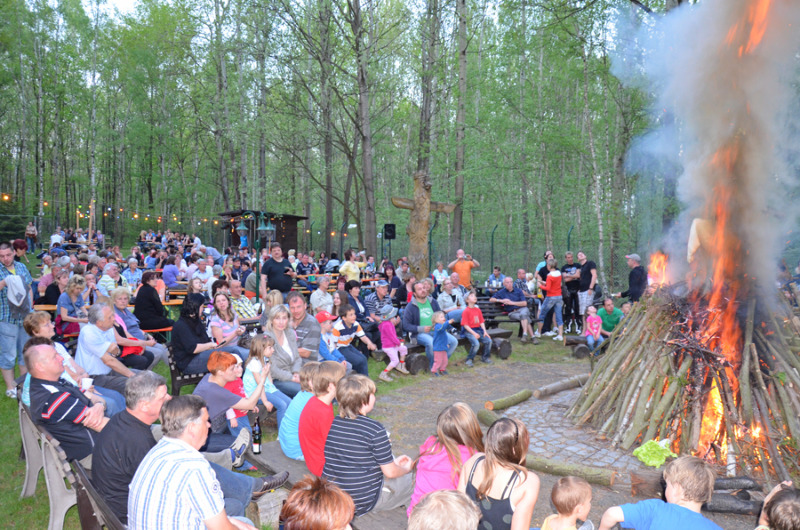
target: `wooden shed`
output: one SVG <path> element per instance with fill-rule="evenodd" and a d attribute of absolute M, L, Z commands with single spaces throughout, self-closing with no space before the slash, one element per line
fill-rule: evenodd
<path fill-rule="evenodd" d="M 307 219 L 307 217 L 289 214 L 285 214 L 254 210 L 244 210 L 241 209 L 219 213 L 221 228 L 223 232 L 223 247 L 238 247 L 240 243 L 240 237 L 237 228 L 242 220 L 248 228 L 248 243 L 252 248 L 255 244 L 255 238 L 259 237 L 256 231 L 262 218 L 258 215 L 263 213 L 263 223 L 270 221 L 275 228 L 275 234 L 271 240 L 280 242 L 284 254 L 290 249 L 297 249 L 298 243 L 299 222 Z M 269 242 L 267 236 L 261 236 L 261 248 L 267 248 Z M 252 212 L 257 215 L 252 216 L 248 214 L 244 217 L 245 212 Z"/>

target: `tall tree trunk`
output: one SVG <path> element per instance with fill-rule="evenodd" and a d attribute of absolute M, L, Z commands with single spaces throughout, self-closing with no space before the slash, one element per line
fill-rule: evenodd
<path fill-rule="evenodd" d="M 99 33 L 100 4 L 99 0 L 95 0 L 94 27 L 94 36 L 92 44 L 92 69 L 91 73 L 92 81 L 92 90 L 91 121 L 89 125 L 91 130 L 90 151 L 90 185 L 91 189 L 90 208 L 90 213 L 94 213 L 96 204 L 97 192 L 96 167 L 96 136 L 97 132 L 96 119 L 97 95 L 97 49 Z M 90 215 L 90 223 L 88 228 L 90 235 L 94 229 L 94 215 Z"/>
<path fill-rule="evenodd" d="M 326 221 L 325 232 L 325 252 L 329 256 L 332 250 L 332 238 L 331 233 L 335 230 L 333 216 L 334 212 L 333 201 L 333 131 L 331 103 L 331 91 L 330 82 L 332 54 L 331 47 L 330 24 L 332 11 L 329 0 L 318 0 L 318 21 L 320 53 L 318 57 L 320 65 L 320 109 L 323 125 L 323 159 L 325 179 L 325 217 Z"/>
<path fill-rule="evenodd" d="M 427 175 L 430 169 L 431 133 L 433 88 L 433 80 L 435 69 L 437 44 L 439 35 L 439 13 L 440 9 L 438 0 L 427 0 L 426 14 L 423 22 L 421 91 L 422 101 L 420 113 L 419 141 L 417 163 L 417 172 L 423 172 Z"/>
<path fill-rule="evenodd" d="M 456 124 L 456 151 L 454 196 L 453 201 L 456 205 L 453 214 L 452 233 L 450 255 L 455 255 L 462 242 L 465 156 L 466 103 L 467 79 L 467 25 L 466 0 L 456 0 L 456 13 L 458 20 L 458 63 L 459 67 Z"/>

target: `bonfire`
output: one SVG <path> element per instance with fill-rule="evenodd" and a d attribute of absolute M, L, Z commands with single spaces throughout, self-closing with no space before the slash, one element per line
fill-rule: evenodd
<path fill-rule="evenodd" d="M 568 414 L 579 424 L 592 425 L 601 436 L 626 449 L 650 440 L 667 440 L 674 453 L 695 455 L 726 468 L 729 475 L 761 476 L 768 483 L 800 476 L 800 319 L 786 297 L 777 292 L 765 252 L 774 234 L 765 218 L 770 198 L 763 190 L 771 184 L 765 176 L 776 170 L 770 157 L 776 132 L 769 102 L 755 99 L 747 92 L 764 38 L 784 30 L 778 8 L 792 5 L 778 0 L 733 0 L 718 11 L 720 21 L 730 18 L 721 43 L 708 53 L 710 68 L 707 82 L 699 83 L 696 94 L 685 95 L 683 120 L 703 134 L 687 153 L 683 164 L 693 182 L 704 182 L 701 207 L 694 209 L 685 261 L 655 253 L 649 268 L 650 290 L 613 334 L 605 353 Z M 726 91 L 713 93 L 713 88 L 727 86 Z"/>

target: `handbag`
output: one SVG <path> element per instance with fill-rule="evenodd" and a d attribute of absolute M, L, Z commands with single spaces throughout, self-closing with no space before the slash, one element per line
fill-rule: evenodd
<path fill-rule="evenodd" d="M 80 331 L 80 324 L 77 322 L 66 322 L 62 320 L 61 315 L 57 315 L 55 321 L 55 331 L 57 335 L 62 336 L 70 334 L 78 334 Z"/>

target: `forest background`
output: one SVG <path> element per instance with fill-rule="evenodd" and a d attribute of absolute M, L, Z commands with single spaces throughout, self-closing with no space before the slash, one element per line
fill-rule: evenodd
<path fill-rule="evenodd" d="M 602 286 L 615 289 L 627 281 L 626 253 L 654 251 L 681 211 L 675 184 L 681 168 L 669 164 L 626 172 L 626 153 L 634 140 L 670 117 L 651 114 L 651 94 L 622 86 L 611 72 L 615 49 L 631 37 L 615 22 L 624 11 L 644 27 L 687 0 L 297 0 L 140 0 L 124 15 L 102 0 L 2 0 L 0 31 L 0 191 L 9 198 L 5 213 L 40 222 L 45 235 L 56 225 L 88 224 L 88 206 L 95 199 L 98 226 L 115 242 L 129 244 L 143 228 L 197 232 L 205 241 L 220 242 L 222 227 L 213 223 L 219 212 L 241 208 L 305 215 L 299 248 L 332 251 L 353 246 L 379 256 L 389 250 L 380 232 L 384 223 L 397 223 L 398 238 L 390 249 L 395 258 L 406 252 L 408 211 L 392 207 L 391 196 L 411 197 L 415 171 L 428 171 L 435 200 L 457 204 L 455 213 L 432 218 L 432 261 L 449 261 L 462 246 L 482 262 L 485 275 L 494 263 L 507 272 L 537 265 L 545 249 L 583 251 L 599 264 Z M 800 249 L 795 232 L 787 238 L 787 256 L 795 265 Z"/>

